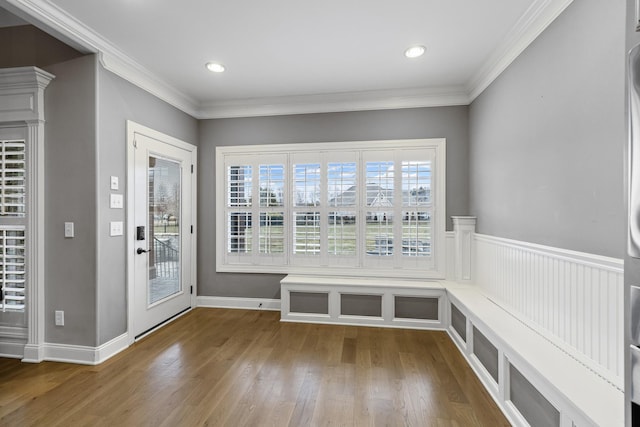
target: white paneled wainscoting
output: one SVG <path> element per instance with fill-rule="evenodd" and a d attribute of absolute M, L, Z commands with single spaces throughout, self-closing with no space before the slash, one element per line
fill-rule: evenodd
<path fill-rule="evenodd" d="M 474 234 L 475 270 L 474 283 L 495 303 L 505 308 L 520 320 L 539 332 L 622 389 L 624 368 L 623 357 L 623 261 L 616 259 L 483 235 Z"/>

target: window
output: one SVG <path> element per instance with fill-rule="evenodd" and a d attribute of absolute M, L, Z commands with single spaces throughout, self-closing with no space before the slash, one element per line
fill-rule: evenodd
<path fill-rule="evenodd" d="M 19 128 L 1 128 L 0 133 L 0 287 L 3 297 L 0 303 L 0 308 L 3 313 L 15 313 L 21 320 L 15 319 L 20 324 L 25 308 L 25 263 L 26 199 L 26 154 L 24 130 Z"/>
<path fill-rule="evenodd" d="M 444 277 L 444 232 L 445 228 L 444 159 L 445 142 L 441 139 L 421 140 L 299 144 L 229 147 L 218 147 L 216 151 L 217 182 L 216 186 L 218 205 L 222 207 L 217 214 L 217 271 L 280 273 L 310 273 L 432 278 Z"/>

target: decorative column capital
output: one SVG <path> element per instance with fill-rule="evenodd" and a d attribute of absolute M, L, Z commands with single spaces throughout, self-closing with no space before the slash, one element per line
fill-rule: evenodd
<path fill-rule="evenodd" d="M 477 221 L 477 217 L 473 216 L 452 216 L 453 226 L 454 224 L 454 230 L 458 227 L 462 226 L 467 227 L 473 226 L 475 232 L 475 226 Z"/>

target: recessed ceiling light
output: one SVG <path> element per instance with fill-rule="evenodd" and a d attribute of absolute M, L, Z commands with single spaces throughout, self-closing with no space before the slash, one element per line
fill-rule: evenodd
<path fill-rule="evenodd" d="M 213 62 L 208 62 L 206 65 L 207 69 L 215 73 L 221 73 L 225 71 L 225 67 L 221 64 Z"/>
<path fill-rule="evenodd" d="M 412 46 L 405 50 L 405 56 L 408 58 L 416 58 L 422 56 L 426 50 L 424 46 L 420 45 L 415 45 L 417 46 Z"/>

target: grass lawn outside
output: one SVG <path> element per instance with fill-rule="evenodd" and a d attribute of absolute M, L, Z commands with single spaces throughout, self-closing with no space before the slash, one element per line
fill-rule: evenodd
<path fill-rule="evenodd" d="M 403 251 L 404 255 L 430 255 L 431 229 L 431 224 L 429 220 L 403 221 L 402 229 Z M 368 222 L 365 230 L 366 250 L 369 255 L 376 256 L 391 255 L 393 251 L 393 224 L 389 222 Z M 330 224 L 328 228 L 328 253 L 334 255 L 356 255 L 356 224 Z M 320 225 L 296 225 L 294 231 L 294 239 L 296 243 L 296 253 L 315 254 L 320 254 Z M 259 244 L 261 253 L 284 253 L 284 235 L 285 231 L 283 225 L 260 226 Z M 253 246 L 253 227 L 248 227 L 236 238 L 244 240 L 246 251 Z"/>

